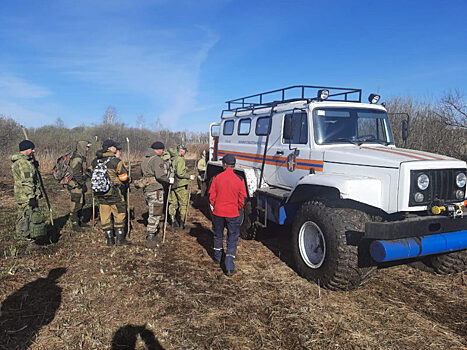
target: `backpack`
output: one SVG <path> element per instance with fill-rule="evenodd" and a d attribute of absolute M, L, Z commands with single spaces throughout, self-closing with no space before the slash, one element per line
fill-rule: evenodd
<path fill-rule="evenodd" d="M 58 158 L 55 165 L 53 169 L 53 176 L 59 183 L 64 185 L 69 183 L 73 176 L 71 165 L 71 161 L 73 157 L 74 153 L 73 151 L 67 153 L 63 155 Z"/>
<path fill-rule="evenodd" d="M 91 186 L 92 192 L 96 193 L 100 193 L 102 194 L 108 192 L 112 184 L 112 182 L 108 173 L 107 164 L 114 157 L 111 157 L 104 161 L 97 159 L 97 163 L 92 173 L 91 180 Z"/>

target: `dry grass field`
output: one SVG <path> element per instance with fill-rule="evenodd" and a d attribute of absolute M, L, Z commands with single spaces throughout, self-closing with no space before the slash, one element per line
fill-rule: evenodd
<path fill-rule="evenodd" d="M 467 349 L 467 274 L 440 276 L 418 266 L 395 266 L 379 270 L 367 285 L 356 291 L 344 292 L 327 291 L 299 277 L 289 265 L 288 230 L 276 229 L 261 233 L 256 241 L 240 240 L 236 262 L 239 272 L 230 279 L 210 259 L 212 240 L 209 221 L 204 214 L 206 203 L 196 197 L 194 187 L 187 231 L 174 231 L 168 228 L 165 245 L 158 247 L 147 244 L 143 217 L 145 205 L 142 193 L 132 189 L 131 199 L 135 209 L 134 229 L 131 235 L 132 246 L 106 248 L 103 234 L 98 227 L 79 234 L 73 233 L 67 223 L 68 195 L 49 176 L 45 176 L 54 211 L 53 243 L 37 250 L 30 251 L 13 239 L 15 208 L 11 178 L 1 178 L 0 237 L 0 349 L 297 349 Z M 89 220 L 91 211 L 88 203 L 86 214 Z"/>

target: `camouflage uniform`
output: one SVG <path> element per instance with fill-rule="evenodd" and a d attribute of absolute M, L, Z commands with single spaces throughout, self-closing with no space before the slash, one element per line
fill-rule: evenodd
<path fill-rule="evenodd" d="M 33 164 L 33 160 L 31 156 L 27 156 L 21 153 L 17 153 L 11 157 L 12 164 L 11 167 L 14 180 L 14 191 L 17 208 L 16 233 L 18 239 L 34 239 L 46 235 L 45 226 L 45 219 L 38 206 L 38 200 L 40 192 L 36 170 Z"/>
<path fill-rule="evenodd" d="M 197 181 L 199 192 L 203 192 L 203 183 L 206 169 L 207 165 L 207 156 L 208 152 L 207 150 L 203 150 L 201 157 L 198 162 L 197 164 L 197 168 L 198 172 Z"/>
<path fill-rule="evenodd" d="M 117 245 L 129 243 L 125 239 L 125 227 L 126 203 L 122 193 L 122 189 L 129 179 L 126 168 L 121 160 L 115 157 L 115 153 L 109 150 L 105 152 L 96 152 L 97 158 L 93 160 L 90 169 L 91 173 L 93 171 L 97 164 L 98 159 L 104 161 L 110 159 L 107 164 L 107 169 L 112 185 L 109 190 L 109 191 L 103 194 L 97 193 L 95 195 L 99 204 L 99 210 L 101 225 L 107 239 L 107 244 L 112 245 L 115 243 L 114 238 L 114 233 L 112 228 L 111 215 L 113 215 L 115 233 L 117 237 Z"/>
<path fill-rule="evenodd" d="M 147 232 L 148 234 L 147 239 L 153 239 L 159 230 L 159 224 L 164 211 L 164 187 L 166 187 L 169 181 L 168 176 L 168 170 L 166 164 L 162 158 L 162 157 L 155 153 L 153 148 L 148 148 L 145 158 L 142 160 L 141 169 L 141 173 L 143 177 L 148 179 L 149 183 L 144 186 L 144 193 L 148 207 L 148 219 Z"/>
<path fill-rule="evenodd" d="M 86 155 L 89 144 L 87 141 L 79 141 L 77 144 L 76 149 L 71 159 L 70 165 L 72 169 L 72 179 L 66 186 L 67 190 L 69 191 L 71 200 L 70 215 L 70 219 L 74 227 L 79 231 L 81 211 L 85 203 L 86 181 L 87 177 L 85 171 L 87 167 L 86 164 Z"/>
<path fill-rule="evenodd" d="M 172 186 L 172 190 L 169 196 L 169 214 L 172 220 L 172 226 L 174 226 L 174 221 L 178 208 L 179 215 L 180 225 L 183 229 L 188 202 L 188 194 L 187 187 L 189 182 L 190 176 L 187 171 L 187 168 L 185 162 L 184 157 L 178 155 L 172 159 L 172 166 L 174 174 L 174 183 Z"/>

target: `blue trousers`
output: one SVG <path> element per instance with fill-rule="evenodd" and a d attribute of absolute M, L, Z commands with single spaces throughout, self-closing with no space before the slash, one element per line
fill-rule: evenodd
<path fill-rule="evenodd" d="M 233 270 L 235 266 L 234 261 L 237 248 L 237 244 L 240 233 L 241 217 L 239 216 L 231 218 L 212 215 L 212 226 L 214 237 L 214 259 L 217 263 L 221 261 L 223 247 L 224 227 L 227 226 L 227 237 L 226 241 L 227 245 L 225 260 L 225 266 L 226 270 Z"/>

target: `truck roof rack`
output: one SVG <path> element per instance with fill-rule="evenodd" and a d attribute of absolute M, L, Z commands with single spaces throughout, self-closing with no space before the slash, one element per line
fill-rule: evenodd
<path fill-rule="evenodd" d="M 227 101 L 227 109 L 222 110 L 221 119 L 225 112 L 234 112 L 236 116 L 237 112 L 269 107 L 270 107 L 279 103 L 284 103 L 305 100 L 311 101 L 312 100 L 317 99 L 317 92 L 322 89 L 329 90 L 329 95 L 326 101 L 360 102 L 361 102 L 362 89 L 322 86 L 300 85 L 296 85 L 283 88 L 260 93 L 231 100 Z"/>

